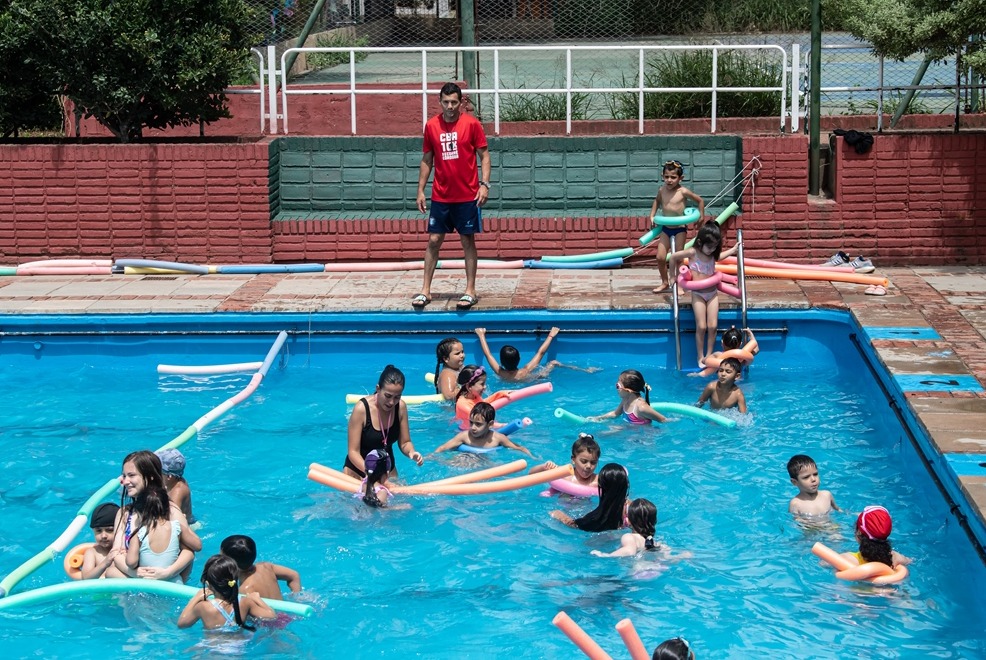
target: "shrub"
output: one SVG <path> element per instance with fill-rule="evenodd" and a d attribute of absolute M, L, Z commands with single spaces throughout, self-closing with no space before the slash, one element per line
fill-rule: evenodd
<path fill-rule="evenodd" d="M 645 87 L 712 87 L 712 52 L 708 50 L 672 52 L 668 55 L 658 54 L 645 63 Z M 740 51 L 729 50 L 718 53 L 718 87 L 778 87 L 783 83 L 779 64 L 769 63 L 762 57 L 748 57 Z M 644 118 L 684 118 L 711 117 L 712 92 L 668 92 L 664 93 L 645 93 L 644 98 Z M 756 117 L 780 115 L 781 92 L 720 92 L 717 96 L 717 117 Z M 638 93 L 630 92 L 616 95 L 610 101 L 613 117 L 620 119 L 636 119 L 638 115 Z M 625 87 L 631 85 L 624 80 Z"/>
<path fill-rule="evenodd" d="M 369 40 L 366 36 L 357 38 L 348 34 L 331 33 L 316 36 L 316 46 L 322 48 L 340 48 L 365 47 L 369 45 Z M 350 53 L 340 52 L 328 52 L 326 53 L 307 53 L 306 61 L 308 70 L 315 70 L 333 67 L 342 64 L 348 64 L 350 60 Z M 356 52 L 354 58 L 356 62 L 360 62 L 368 58 L 368 53 Z"/>
<path fill-rule="evenodd" d="M 562 121 L 566 119 L 566 94 L 548 93 L 540 93 L 535 89 L 529 93 L 501 95 L 500 115 L 501 121 L 513 122 L 518 121 Z M 572 93 L 572 120 L 583 120 L 589 118 L 590 95 L 586 93 Z"/>

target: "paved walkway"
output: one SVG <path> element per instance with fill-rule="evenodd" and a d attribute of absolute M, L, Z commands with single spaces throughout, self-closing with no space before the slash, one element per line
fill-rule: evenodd
<path fill-rule="evenodd" d="M 939 469 L 957 476 L 956 482 L 979 513 L 979 526 L 986 528 L 986 342 L 986 268 L 884 268 L 874 274 L 888 277 L 892 284 L 886 297 L 864 295 L 864 286 L 838 283 L 757 279 L 748 283 L 751 308 L 846 308 L 858 319 L 879 357 L 906 396 L 912 413 L 940 451 Z M 253 312 L 318 311 L 410 311 L 410 298 L 419 289 L 420 271 L 405 272 L 262 275 L 211 275 L 45 276 L 0 278 L 0 313 L 94 314 L 247 311 Z M 609 271 L 541 270 L 480 270 L 480 309 L 588 310 L 660 309 L 669 307 L 669 296 L 650 293 L 657 276 L 655 268 L 633 268 Z M 462 271 L 439 271 L 435 276 L 433 301 L 422 314 L 453 310 L 463 285 Z"/>

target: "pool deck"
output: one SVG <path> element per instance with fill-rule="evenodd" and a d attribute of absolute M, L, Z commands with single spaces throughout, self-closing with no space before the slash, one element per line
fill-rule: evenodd
<path fill-rule="evenodd" d="M 886 277 L 892 282 L 885 296 L 865 295 L 864 285 L 775 279 L 755 279 L 748 281 L 749 308 L 848 309 L 864 329 L 863 341 L 869 341 L 909 404 L 909 413 L 922 426 L 940 454 L 938 469 L 954 475 L 972 511 L 978 511 L 978 527 L 986 527 L 986 267 L 881 268 L 873 275 Z M 422 273 L 413 270 L 402 272 L 228 275 L 182 275 L 28 276 L 0 278 L 0 314 L 114 314 L 159 313 L 404 311 L 418 315 L 453 310 L 464 283 L 463 271 L 439 270 L 435 277 L 432 302 L 423 312 L 412 312 L 409 299 L 417 292 Z M 478 287 L 481 300 L 475 310 L 620 310 L 669 309 L 670 295 L 650 292 L 658 276 L 655 268 L 635 267 L 618 270 L 479 270 Z"/>

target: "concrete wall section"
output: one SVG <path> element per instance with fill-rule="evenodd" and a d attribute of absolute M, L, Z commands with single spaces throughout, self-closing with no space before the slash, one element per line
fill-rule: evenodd
<path fill-rule="evenodd" d="M 718 194 L 735 175 L 741 149 L 741 139 L 731 136 L 539 138 L 490 138 L 492 194 L 484 210 L 486 218 L 646 215 L 661 181 L 663 162 L 676 159 L 685 165 L 685 184 L 707 200 Z M 279 140 L 280 162 L 280 200 L 276 219 L 408 219 L 417 218 L 416 199 L 421 151 L 420 138 L 286 138 Z"/>

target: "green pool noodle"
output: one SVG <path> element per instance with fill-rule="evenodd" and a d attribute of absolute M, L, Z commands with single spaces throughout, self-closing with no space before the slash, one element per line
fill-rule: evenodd
<path fill-rule="evenodd" d="M 579 263 L 616 258 L 625 258 L 633 255 L 633 248 L 625 248 L 595 253 L 576 255 L 554 256 L 542 256 L 541 261 L 569 263 Z"/>
<path fill-rule="evenodd" d="M 181 585 L 166 581 L 145 579 L 112 578 L 108 579 L 81 580 L 51 585 L 9 596 L 0 601 L 0 611 L 31 607 L 42 603 L 70 598 L 81 595 L 127 593 L 146 593 L 177 598 L 189 599 L 198 593 L 200 588 L 189 585 Z M 308 618 L 313 612 L 311 605 L 287 601 L 263 599 L 274 611 Z"/>
<path fill-rule="evenodd" d="M 662 414 L 671 413 L 675 413 L 708 421 L 719 424 L 728 428 L 736 427 L 736 421 L 710 411 L 690 405 L 667 402 L 651 403 L 651 407 Z"/>

